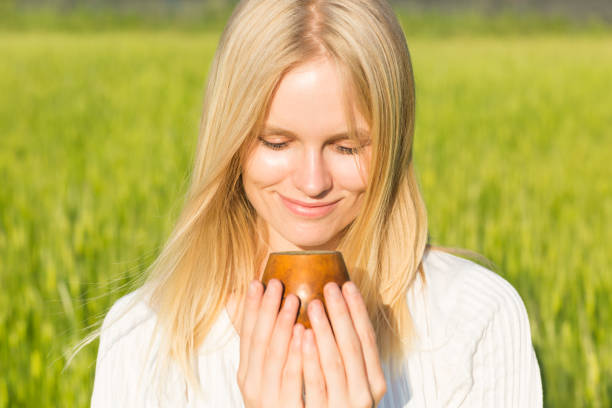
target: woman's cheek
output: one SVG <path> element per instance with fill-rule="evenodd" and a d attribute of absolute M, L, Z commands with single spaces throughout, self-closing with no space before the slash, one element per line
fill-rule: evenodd
<path fill-rule="evenodd" d="M 291 168 L 291 153 L 287 151 L 276 151 L 269 149 L 257 148 L 253 153 L 250 159 L 247 161 L 245 170 L 246 174 L 245 176 L 255 183 L 262 186 L 267 186 L 281 182 L 290 172 Z"/>
<path fill-rule="evenodd" d="M 356 162 L 356 156 L 348 156 L 344 157 L 337 157 L 332 160 L 330 164 L 333 170 L 334 178 L 339 187 L 356 193 L 365 191 L 367 184 L 367 168 L 363 160 L 358 161 L 359 165 Z"/>

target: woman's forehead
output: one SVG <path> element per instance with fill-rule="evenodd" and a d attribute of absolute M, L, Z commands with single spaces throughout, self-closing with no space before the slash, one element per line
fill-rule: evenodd
<path fill-rule="evenodd" d="M 285 74 L 281 80 L 273 96 L 264 127 L 269 131 L 283 130 L 281 133 L 292 133 L 295 135 L 313 133 L 326 135 L 330 137 L 338 137 L 349 129 L 349 124 L 345 112 L 345 95 L 342 82 L 332 62 L 327 59 L 320 59 L 302 64 Z M 368 124 L 358 110 L 356 104 L 352 102 L 352 107 L 356 130 L 366 133 L 369 129 Z"/>

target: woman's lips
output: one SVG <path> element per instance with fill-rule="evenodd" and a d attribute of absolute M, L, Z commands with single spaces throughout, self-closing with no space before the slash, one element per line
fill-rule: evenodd
<path fill-rule="evenodd" d="M 339 200 L 325 204 L 309 203 L 305 203 L 294 200 L 289 199 L 279 194 L 282 201 L 289 210 L 296 215 L 309 218 L 315 218 L 322 217 L 326 215 L 332 211 L 336 207 Z"/>

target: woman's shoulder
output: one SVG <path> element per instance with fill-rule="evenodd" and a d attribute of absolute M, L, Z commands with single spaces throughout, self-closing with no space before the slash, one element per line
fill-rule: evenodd
<path fill-rule="evenodd" d="M 139 288 L 128 293 L 121 297 L 113 303 L 103 320 L 100 332 L 100 344 L 99 349 L 101 354 L 109 352 L 111 349 L 119 347 L 125 348 L 131 344 L 137 347 L 138 344 L 142 344 L 142 340 L 151 338 L 156 322 L 156 316 L 154 312 L 150 307 L 143 288 Z"/>
<path fill-rule="evenodd" d="M 444 333 L 436 333 L 447 338 L 452 332 L 456 335 L 465 335 L 473 338 L 482 333 L 493 319 L 502 315 L 507 319 L 523 322 L 527 320 L 527 312 L 522 299 L 517 290 L 504 278 L 494 271 L 471 260 L 440 250 L 429 250 L 423 260 L 425 276 L 423 292 L 432 320 L 442 324 L 437 324 L 437 330 Z"/>
<path fill-rule="evenodd" d="M 182 389 L 183 383 L 175 366 L 166 367 L 165 371 L 157 359 L 160 343 L 160 337 L 156 329 L 157 315 L 149 305 L 148 296 L 142 287 L 123 296 L 114 302 L 104 318 L 100 333 L 100 338 L 92 397 L 91 407 L 122 406 L 178 406 L 185 396 L 176 390 Z M 165 377 L 160 376 L 161 371 L 167 373 Z M 163 383 L 157 382 L 164 379 Z"/>
<path fill-rule="evenodd" d="M 91 403 L 92 407 L 103 406 L 142 406 L 151 382 L 151 347 L 158 344 L 152 341 L 156 317 L 146 301 L 142 288 L 133 291 L 123 296 L 114 302 L 104 318 L 100 331 L 100 337 L 93 390 Z"/>
<path fill-rule="evenodd" d="M 503 403 L 499 398 L 505 395 L 512 395 L 520 406 L 542 406 L 542 390 L 538 363 L 532 344 L 529 320 L 523 300 L 516 289 L 505 279 L 494 271 L 471 260 L 439 250 L 430 250 L 423 259 L 425 277 L 424 282 L 419 282 L 421 290 L 417 292 L 414 315 L 421 340 L 419 357 L 428 363 L 420 367 L 424 370 L 431 369 L 429 377 L 435 379 L 437 403 L 442 406 L 457 406 L 461 404 L 472 406 L 497 406 Z"/>
<path fill-rule="evenodd" d="M 498 398 L 506 392 L 521 398 L 521 406 L 539 406 L 537 400 L 542 398 L 537 361 L 532 347 L 528 316 L 522 300 L 516 289 L 505 279 L 490 269 L 475 262 L 440 250 L 430 250 L 423 259 L 425 280 L 418 279 L 418 291 L 413 291 L 409 299 L 415 299 L 411 304 L 417 330 L 419 358 L 411 360 L 434 381 L 437 391 L 433 392 L 440 406 L 459 406 L 462 401 L 470 405 L 483 405 L 482 401 Z M 484 406 L 497 406 L 501 402 L 492 400 Z"/>

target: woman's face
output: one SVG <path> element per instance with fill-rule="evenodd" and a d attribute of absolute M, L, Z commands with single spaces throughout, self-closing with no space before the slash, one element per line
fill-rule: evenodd
<path fill-rule="evenodd" d="M 331 62 L 326 59 L 319 59 L 301 65 L 286 74 L 281 81 L 273 98 L 263 132 L 246 158 L 243 168 L 243 183 L 247 197 L 267 227 L 272 251 L 319 249 L 335 249 L 340 237 L 339 233 L 358 215 L 366 188 L 367 173 L 371 154 L 369 126 L 353 105 L 357 130 L 361 132 L 359 144 L 344 135 L 349 128 L 343 111 L 341 85 Z"/>

